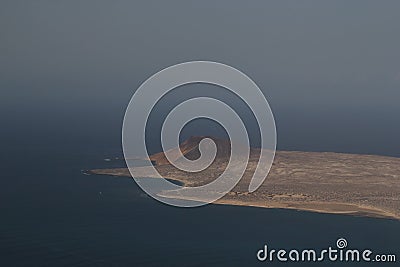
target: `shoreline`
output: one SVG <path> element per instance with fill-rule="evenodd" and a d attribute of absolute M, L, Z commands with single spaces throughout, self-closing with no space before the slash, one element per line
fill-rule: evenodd
<path fill-rule="evenodd" d="M 363 217 L 387 219 L 400 220 L 400 216 L 397 215 L 389 211 L 375 207 L 366 205 L 361 205 L 352 203 L 336 202 L 323 202 L 313 201 L 309 202 L 293 201 L 281 201 L 283 202 L 273 201 L 247 200 L 230 199 L 225 196 L 209 204 L 224 205 L 236 206 L 255 207 L 269 209 L 282 209 L 302 211 L 312 212 L 325 214 L 344 215 L 348 215 L 358 217 Z M 171 196 L 167 194 L 157 194 L 161 197 L 179 199 L 192 201 L 205 202 L 200 199 L 191 197 L 187 197 Z"/>
<path fill-rule="evenodd" d="M 239 206 L 255 207 L 270 209 L 284 209 L 291 210 L 304 211 L 324 214 L 343 215 L 358 217 L 378 218 L 383 219 L 387 219 L 400 220 L 400 216 L 398 216 L 390 212 L 380 209 L 373 207 L 363 207 L 355 204 L 339 203 L 307 203 L 308 207 L 306 206 L 297 206 L 301 203 L 292 203 L 288 202 L 282 203 L 272 203 L 244 202 L 233 200 L 227 200 L 221 199 L 212 204 Z M 329 209 L 330 204 L 331 206 L 339 205 L 344 205 L 348 206 L 348 210 Z"/>
<path fill-rule="evenodd" d="M 361 205 L 353 203 L 347 203 L 338 201 L 336 202 L 308 201 L 291 201 L 261 200 L 253 200 L 231 199 L 228 194 L 220 199 L 210 204 L 221 205 L 239 206 L 248 207 L 253 207 L 269 209 L 281 209 L 302 211 L 326 214 L 342 215 L 360 217 L 378 218 L 385 219 L 400 220 L 400 216 L 389 211 L 369 205 Z M 104 175 L 118 177 L 124 177 L 134 179 L 129 174 L 125 168 L 115 169 L 96 169 L 83 171 L 84 174 L 97 175 Z M 165 177 L 165 179 L 179 183 L 184 186 L 185 182 L 181 180 Z M 167 198 L 174 198 L 178 199 L 179 197 L 161 193 L 159 196 Z M 179 199 L 202 202 L 202 200 L 193 198 L 181 197 Z M 153 177 L 144 177 L 136 179 L 160 179 Z M 275 196 L 274 197 L 279 198 L 279 196 Z"/>

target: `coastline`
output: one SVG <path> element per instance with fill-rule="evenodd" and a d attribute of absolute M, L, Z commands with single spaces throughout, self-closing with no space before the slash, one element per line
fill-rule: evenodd
<path fill-rule="evenodd" d="M 280 203 L 276 202 L 270 202 L 266 203 L 260 202 L 245 202 L 230 200 L 221 199 L 215 202 L 214 204 L 226 205 L 243 206 L 264 208 L 273 209 L 287 209 L 291 210 L 304 211 L 327 214 L 346 215 L 361 217 L 379 218 L 400 220 L 400 216 L 390 212 L 380 209 L 373 207 L 363 207 L 355 204 L 341 203 L 306 203 L 284 202 Z M 339 209 L 338 206 L 342 206 Z"/>
<path fill-rule="evenodd" d="M 239 181 L 231 190 L 214 204 L 218 204 L 290 209 L 336 214 L 388 218 L 400 220 L 400 158 L 384 156 L 327 152 L 276 151 L 273 163 L 269 171 L 268 176 L 256 190 L 250 193 L 248 189 L 256 169 L 260 166 L 259 157 L 260 150 L 256 148 L 250 148 L 250 156 L 245 170 L 232 169 L 229 175 L 240 177 Z M 211 137 L 217 147 L 217 154 L 214 160 L 206 169 L 199 172 L 186 172 L 179 169 L 168 161 L 164 152 L 157 153 L 150 156 L 153 166 L 131 166 L 127 168 L 99 169 L 91 170 L 90 173 L 118 176 L 157 178 L 162 177 L 178 183 L 187 187 L 198 187 L 208 184 L 218 178 L 225 170 L 231 157 L 230 152 L 230 141 Z M 204 137 L 194 135 L 179 145 L 167 152 L 177 157 L 174 161 L 179 161 L 182 155 L 188 159 L 194 160 L 200 156 L 199 143 Z M 180 191 L 170 190 L 157 193 L 161 197 L 208 202 Z"/>
<path fill-rule="evenodd" d="M 231 195 L 237 194 L 237 192 L 231 192 L 222 198 L 210 204 L 220 205 L 241 206 L 274 209 L 284 209 L 320 213 L 352 216 L 400 220 L 400 216 L 399 215 L 387 210 L 369 205 L 362 205 L 354 203 L 349 203 L 337 201 L 335 202 L 309 201 L 290 201 L 286 200 L 280 201 L 272 200 L 268 200 L 231 198 Z M 132 178 L 132 177 L 126 168 L 118 168 L 114 169 L 96 169 L 84 171 L 84 173 L 94 175 L 104 175 L 118 177 Z M 168 194 L 162 193 L 158 195 L 167 198 L 179 198 L 185 200 L 197 201 L 202 202 L 201 199 L 170 195 Z M 184 180 L 169 177 L 164 178 L 183 185 L 188 185 Z M 159 179 L 154 177 L 144 177 L 139 179 Z M 272 198 L 284 198 L 283 196 L 273 195 Z"/>

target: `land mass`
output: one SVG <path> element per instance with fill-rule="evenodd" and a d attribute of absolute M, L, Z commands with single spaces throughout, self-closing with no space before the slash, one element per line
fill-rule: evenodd
<path fill-rule="evenodd" d="M 249 193 L 248 187 L 258 161 L 260 149 L 250 148 L 250 159 L 243 177 L 232 191 L 214 203 L 219 204 L 291 209 L 328 213 L 387 218 L 400 219 L 400 158 L 372 155 L 363 155 L 323 152 L 277 151 L 273 165 L 267 178 L 255 192 Z M 224 171 L 230 156 L 230 145 L 229 141 L 208 136 L 214 141 L 218 150 L 216 158 L 206 170 L 195 173 L 190 173 L 179 170 L 169 163 L 164 153 L 157 153 L 150 157 L 159 173 L 165 178 L 178 181 L 189 187 L 204 185 L 214 180 Z M 168 151 L 174 160 L 179 160 L 178 148 L 187 159 L 197 159 L 200 155 L 198 144 L 205 136 L 196 136 L 188 139 L 177 148 Z M 117 176 L 132 176 L 127 168 L 116 168 L 112 169 L 93 169 L 90 173 Z M 148 167 L 137 167 L 133 169 L 135 177 L 148 177 Z M 202 200 L 188 197 L 177 196 L 172 192 L 160 192 L 162 197 L 181 198 L 192 200 Z"/>

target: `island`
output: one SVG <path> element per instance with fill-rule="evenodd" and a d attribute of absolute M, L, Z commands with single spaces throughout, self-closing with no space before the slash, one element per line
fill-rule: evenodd
<path fill-rule="evenodd" d="M 268 176 L 260 187 L 252 193 L 248 192 L 248 187 L 258 161 L 260 149 L 250 148 L 250 157 L 245 174 L 233 190 L 213 204 L 218 204 L 290 209 L 316 212 L 387 218 L 400 219 L 400 158 L 374 155 L 366 155 L 324 152 L 276 151 L 274 162 Z M 150 158 L 158 172 L 165 178 L 177 181 L 188 187 L 206 184 L 215 179 L 224 171 L 230 156 L 230 141 L 208 136 L 214 141 L 218 150 L 215 160 L 206 170 L 195 173 L 188 173 L 175 168 L 166 158 L 163 152 L 152 155 Z M 165 153 L 177 154 L 178 148 L 187 159 L 197 159 L 200 155 L 198 144 L 207 136 L 192 136 L 177 147 Z M 132 177 L 127 168 L 115 168 L 113 169 L 94 169 L 89 172 L 94 174 Z M 147 166 L 134 168 L 135 177 L 145 177 Z M 163 192 L 163 197 L 176 197 L 168 192 Z M 179 160 L 178 155 L 174 160 Z"/>

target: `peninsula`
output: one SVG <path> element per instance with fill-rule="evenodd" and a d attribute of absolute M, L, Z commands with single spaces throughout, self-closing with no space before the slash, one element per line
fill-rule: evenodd
<path fill-rule="evenodd" d="M 400 158 L 372 155 L 363 155 L 323 152 L 277 151 L 273 165 L 268 176 L 260 187 L 253 193 L 248 192 L 249 183 L 258 161 L 259 149 L 250 148 L 250 159 L 243 177 L 234 189 L 214 204 L 219 204 L 291 209 L 317 212 L 400 219 Z M 187 186 L 198 186 L 209 182 L 215 179 L 224 171 L 230 156 L 230 145 L 229 141 L 209 136 L 215 143 L 218 150 L 215 160 L 206 170 L 196 173 L 189 173 L 181 171 L 172 166 L 162 152 L 155 154 L 150 157 L 159 173 L 165 178 L 176 180 Z M 178 148 L 187 159 L 197 159 L 200 155 L 198 144 L 205 136 L 194 136 L 179 145 L 181 147 L 168 151 L 173 155 Z M 93 169 L 90 173 L 117 176 L 131 176 L 128 168 L 117 168 L 113 169 Z M 148 167 L 136 167 L 134 171 L 136 177 L 143 177 Z M 162 197 L 177 197 L 163 191 Z"/>

